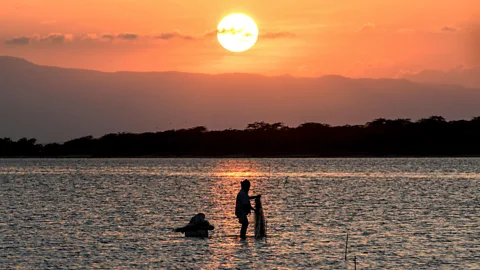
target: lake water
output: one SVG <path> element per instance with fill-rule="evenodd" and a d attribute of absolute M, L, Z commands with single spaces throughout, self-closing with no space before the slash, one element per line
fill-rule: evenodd
<path fill-rule="evenodd" d="M 180 269 L 296 269 L 300 268 L 323 269 L 354 269 L 353 256 L 357 256 L 357 269 L 480 269 L 480 159 L 476 158 L 411 159 L 4 159 L 0 160 L 0 268 L 108 268 L 131 269 L 157 268 Z M 240 225 L 234 215 L 235 197 L 239 190 L 241 180 L 247 178 L 252 182 L 251 195 L 262 194 L 268 238 L 260 240 L 253 239 L 253 215 L 246 242 L 238 239 Z M 203 212 L 215 228 L 209 239 L 187 239 L 172 229 L 186 225 L 193 214 Z M 348 262 L 344 259 L 345 239 L 348 231 Z"/>

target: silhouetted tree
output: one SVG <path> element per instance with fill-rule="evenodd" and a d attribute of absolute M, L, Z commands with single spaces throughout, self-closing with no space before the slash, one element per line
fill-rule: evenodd
<path fill-rule="evenodd" d="M 126 133 L 107 134 L 99 138 L 88 136 L 71 140 L 62 144 L 54 143 L 43 145 L 37 143 L 35 139 L 23 138 L 17 141 L 6 138 L 0 139 L 0 156 L 43 156 L 47 157 L 66 156 L 116 157 L 145 156 L 224 156 L 228 155 L 265 156 L 299 155 L 308 156 L 395 156 L 480 155 L 480 117 L 475 117 L 470 120 L 446 121 L 442 116 L 434 116 L 413 122 L 409 119 L 389 119 L 379 118 L 362 125 L 331 126 L 319 123 L 304 123 L 295 128 L 291 128 L 280 122 L 276 123 L 256 122 L 248 125 L 245 130 L 230 129 L 210 132 L 204 125 L 187 129 L 171 130 L 138 134 Z"/>

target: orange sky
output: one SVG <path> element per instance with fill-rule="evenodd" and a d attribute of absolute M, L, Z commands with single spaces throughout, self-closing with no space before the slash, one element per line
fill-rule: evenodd
<path fill-rule="evenodd" d="M 480 66 L 480 0 L 297 0 L 244 0 L 240 1 L 206 0 L 0 0 L 0 55 L 18 56 L 39 64 L 102 70 L 162 71 L 169 70 L 209 73 L 238 72 L 251 72 L 271 75 L 288 73 L 297 76 L 317 76 L 328 73 L 354 77 L 395 77 L 407 72 L 416 72 L 426 69 L 437 69 L 446 70 L 460 66 L 468 67 Z M 260 36 L 256 45 L 248 52 L 237 54 L 229 52 L 220 46 L 212 32 L 222 17 L 233 12 L 243 12 L 255 19 L 260 29 Z"/>

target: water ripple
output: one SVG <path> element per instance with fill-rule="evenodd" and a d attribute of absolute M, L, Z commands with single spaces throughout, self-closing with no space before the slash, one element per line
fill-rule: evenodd
<path fill-rule="evenodd" d="M 140 268 L 195 269 L 296 269 L 300 268 L 323 269 L 338 269 L 353 268 L 353 257 L 357 256 L 357 269 L 480 269 L 480 159 L 438 159 L 51 159 L 0 159 L 0 268 L 105 268 L 136 269 Z M 245 178 L 252 180 L 252 195 L 261 192 L 267 221 L 268 239 L 240 241 L 237 236 L 240 226 L 234 215 L 235 199 L 240 180 Z M 187 239 L 173 232 L 173 228 L 184 225 L 196 212 L 204 212 L 216 228 L 208 239 Z M 349 235 L 348 263 L 344 261 L 345 239 L 347 231 Z"/>

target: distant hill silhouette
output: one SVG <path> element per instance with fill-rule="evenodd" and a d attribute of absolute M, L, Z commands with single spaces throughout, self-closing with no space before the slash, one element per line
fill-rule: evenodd
<path fill-rule="evenodd" d="M 425 70 L 421 72 L 413 74 L 406 74 L 402 77 L 415 82 L 440 84 L 461 85 L 467 87 L 480 88 L 480 67 L 469 69 L 458 68 L 447 71 L 431 70 Z"/>
<path fill-rule="evenodd" d="M 98 138 L 88 136 L 68 141 L 62 144 L 38 144 L 35 139 L 24 138 L 16 141 L 5 138 L 0 140 L 0 156 L 9 157 L 21 156 L 38 157 L 161 157 L 198 157 L 209 156 L 213 157 L 232 156 L 256 157 L 295 156 L 310 156 L 325 157 L 350 156 L 480 156 L 480 116 L 471 120 L 447 121 L 438 115 L 413 122 L 408 119 L 377 119 L 363 125 L 349 126 L 333 126 L 317 123 L 305 123 L 295 128 L 291 128 L 281 123 L 256 122 L 248 125 L 245 130 L 235 130 L 209 131 L 203 126 L 186 129 L 140 134 L 124 133 L 108 134 Z"/>
<path fill-rule="evenodd" d="M 337 76 L 325 76 L 317 78 L 296 78 L 288 76 L 269 77 L 252 74 L 226 74 L 214 75 L 171 72 L 159 72 L 143 73 L 125 72 L 107 73 L 95 71 L 38 66 L 21 59 L 10 57 L 0 57 L 0 137 L 9 137 L 16 140 L 22 137 L 35 137 L 41 142 L 60 142 L 87 135 L 99 136 L 104 134 L 118 132 L 140 132 L 186 128 L 194 126 L 206 126 L 211 129 L 242 128 L 255 121 L 280 122 L 293 126 L 306 122 L 320 122 L 334 125 L 351 124 L 360 124 L 379 117 L 420 119 L 432 115 L 442 115 L 448 119 L 467 119 L 480 114 L 480 90 L 450 85 L 431 85 L 415 83 L 406 80 L 384 79 L 353 79 Z"/>

